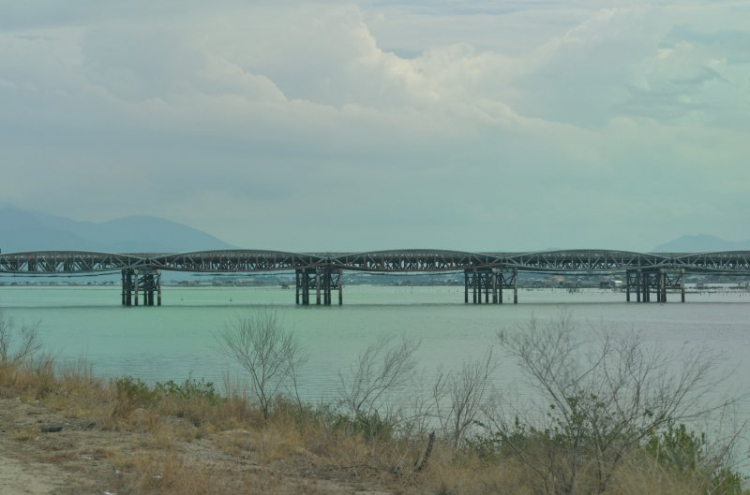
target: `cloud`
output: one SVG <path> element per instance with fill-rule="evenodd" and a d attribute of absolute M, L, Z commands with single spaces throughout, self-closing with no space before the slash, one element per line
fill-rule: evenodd
<path fill-rule="evenodd" d="M 745 41 L 741 25 L 750 15 L 740 4 L 607 2 L 606 9 L 588 2 L 541 2 L 436 4 L 423 2 L 220 2 L 207 9 L 199 3 L 137 2 L 127 7 L 75 0 L 67 9 L 42 1 L 0 6 L 0 141 L 4 150 L 0 191 L 5 201 L 95 220 L 136 213 L 160 214 L 207 230 L 237 245 L 263 244 L 283 249 L 362 249 L 416 244 L 470 249 L 541 248 L 546 246 L 609 242 L 616 248 L 648 248 L 667 238 L 647 240 L 649 236 L 693 232 L 697 220 L 726 237 L 741 223 L 736 212 L 749 205 L 739 185 L 749 183 L 743 165 L 750 99 L 747 53 L 734 45 Z M 695 207 L 697 197 L 712 208 Z"/>

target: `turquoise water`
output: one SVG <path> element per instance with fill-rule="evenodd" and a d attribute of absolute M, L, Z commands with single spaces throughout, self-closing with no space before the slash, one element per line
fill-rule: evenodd
<path fill-rule="evenodd" d="M 217 349 L 215 334 L 223 327 L 259 307 L 272 307 L 285 326 L 294 331 L 308 356 L 301 381 L 302 397 L 314 401 L 334 398 L 338 388 L 340 372 L 345 374 L 364 347 L 382 335 L 404 336 L 421 342 L 418 355 L 421 368 L 428 377 L 438 368 L 458 368 L 464 361 L 478 356 L 497 343 L 498 330 L 516 331 L 533 317 L 543 320 L 558 318 L 561 310 L 571 311 L 580 328 L 603 327 L 619 331 L 638 330 L 661 348 L 704 347 L 720 355 L 726 365 L 738 368 L 727 386 L 743 385 L 750 373 L 750 361 L 744 359 L 750 351 L 750 297 L 747 293 L 689 294 L 687 304 L 625 304 L 625 294 L 602 290 L 586 290 L 572 294 L 563 290 L 519 290 L 519 305 L 464 305 L 463 287 L 419 287 L 347 286 L 344 291 L 344 307 L 295 307 L 294 291 L 277 288 L 204 288 L 164 287 L 162 307 L 121 307 L 118 286 L 39 287 L 35 286 L 0 286 L 0 303 L 6 316 L 14 318 L 16 324 L 37 322 L 46 349 L 56 354 L 62 362 L 86 358 L 98 374 L 135 376 L 148 381 L 181 380 L 191 376 L 221 383 L 224 373 L 237 374 L 236 366 Z M 500 388 L 519 381 L 520 375 L 514 362 L 502 359 L 495 381 Z"/>

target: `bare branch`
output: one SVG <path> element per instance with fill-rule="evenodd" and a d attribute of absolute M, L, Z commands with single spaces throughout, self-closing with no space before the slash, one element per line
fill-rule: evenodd
<path fill-rule="evenodd" d="M 353 415 L 361 418 L 376 413 L 382 414 L 384 409 L 387 405 L 390 394 L 406 385 L 410 379 L 416 367 L 415 353 L 420 344 L 403 337 L 399 342 L 390 337 L 382 337 L 365 349 L 359 356 L 357 361 L 350 369 L 348 374 L 339 373 L 341 402 Z"/>
<path fill-rule="evenodd" d="M 10 317 L 6 317 L 4 312 L 0 307 L 0 363 L 10 363 L 17 364 L 33 358 L 42 348 L 41 340 L 39 336 L 39 323 L 29 324 L 22 325 L 20 329 L 20 340 L 18 344 L 14 346 L 14 340 L 16 337 L 14 320 Z"/>
<path fill-rule="evenodd" d="M 286 393 L 293 394 L 298 403 L 300 402 L 297 387 L 297 375 L 299 368 L 306 360 L 293 334 L 283 329 L 275 312 L 266 309 L 253 312 L 224 327 L 217 335 L 217 340 L 222 351 L 237 361 L 250 375 L 252 388 L 261 408 L 264 418 L 268 419 L 273 402 L 278 397 Z"/>

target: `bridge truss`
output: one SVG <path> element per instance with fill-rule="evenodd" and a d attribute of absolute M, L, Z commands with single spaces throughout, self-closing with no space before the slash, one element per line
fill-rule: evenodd
<path fill-rule="evenodd" d="M 355 253 L 296 253 L 262 250 L 223 250 L 176 254 L 119 254 L 72 251 L 52 251 L 0 254 L 0 273 L 18 276 L 47 276 L 122 272 L 122 305 L 139 305 L 139 293 L 143 293 L 144 305 L 161 305 L 161 271 L 226 274 L 286 271 L 295 271 L 296 303 L 303 305 L 311 304 L 311 293 L 315 294 L 315 304 L 331 305 L 333 292 L 338 291 L 338 303 L 343 304 L 342 283 L 344 270 L 380 273 L 416 273 L 465 272 L 465 303 L 503 304 L 503 290 L 513 290 L 513 303 L 518 303 L 517 278 L 519 272 L 569 274 L 625 274 L 627 301 L 634 294 L 638 302 L 649 302 L 653 293 L 656 301 L 666 302 L 667 291 L 680 292 L 684 303 L 684 276 L 689 273 L 750 275 L 750 251 L 702 253 L 644 253 L 604 250 L 567 250 L 521 253 L 479 253 L 439 250 L 396 250 Z"/>

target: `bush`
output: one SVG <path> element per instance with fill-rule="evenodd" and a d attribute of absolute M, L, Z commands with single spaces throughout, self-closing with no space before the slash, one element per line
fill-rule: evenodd
<path fill-rule="evenodd" d="M 719 495 L 741 495 L 743 477 L 738 473 L 726 465 L 726 453 L 719 449 L 718 453 L 711 448 L 704 433 L 699 434 L 688 430 L 685 424 L 675 425 L 671 424 L 660 432 L 651 434 L 644 446 L 644 450 L 664 468 L 680 476 L 688 478 L 704 485 L 706 494 Z"/>
<path fill-rule="evenodd" d="M 333 430 L 341 430 L 350 435 L 359 435 L 368 442 L 377 441 L 382 441 L 387 442 L 393 440 L 396 432 L 396 424 L 387 417 L 381 417 L 377 411 L 373 411 L 367 415 L 363 413 L 355 416 L 351 416 L 347 414 L 335 414 L 329 418 L 329 424 Z"/>
<path fill-rule="evenodd" d="M 118 400 L 119 401 L 128 403 L 134 407 L 150 407 L 156 404 L 158 400 L 158 393 L 142 380 L 138 378 L 130 376 L 127 376 L 116 379 L 115 384 Z"/>
<path fill-rule="evenodd" d="M 715 362 L 708 353 L 684 350 L 678 353 L 661 352 L 646 346 L 642 337 L 636 333 L 616 334 L 609 332 L 576 332 L 570 315 L 563 315 L 559 320 L 543 324 L 534 319 L 514 333 L 499 333 L 501 345 L 510 356 L 517 359 L 523 371 L 539 389 L 542 399 L 547 405 L 512 420 L 496 417 L 487 438 L 477 443 L 483 451 L 511 451 L 538 475 L 542 491 L 562 495 L 605 492 L 620 466 L 654 436 L 666 432 L 670 436 L 670 426 L 681 422 L 704 418 L 710 413 L 725 407 L 727 403 L 711 403 L 706 400 L 708 393 L 725 377 L 717 376 Z M 673 440 L 684 443 L 692 438 L 684 436 Z"/>
<path fill-rule="evenodd" d="M 221 398 L 216 391 L 213 382 L 205 381 L 205 379 L 197 380 L 188 377 L 181 385 L 171 380 L 164 382 L 157 382 L 154 388 L 154 392 L 163 396 L 176 398 L 184 400 L 204 400 L 213 405 L 217 404 Z"/>

